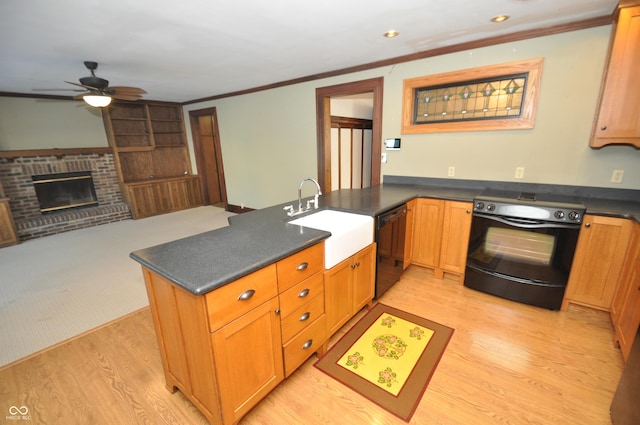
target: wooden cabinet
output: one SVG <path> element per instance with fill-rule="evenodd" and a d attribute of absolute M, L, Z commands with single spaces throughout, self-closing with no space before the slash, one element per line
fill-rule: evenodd
<path fill-rule="evenodd" d="M 211 344 L 215 367 L 217 382 L 219 386 L 223 423 L 227 424 L 236 423 L 284 379 L 280 333 L 280 323 L 275 312 L 278 308 L 278 298 L 272 298 L 265 303 L 251 310 L 236 320 L 232 321 L 211 335 Z"/>
<path fill-rule="evenodd" d="M 134 219 L 202 205 L 202 195 L 197 175 L 192 177 L 181 106 L 176 104 L 151 102 L 136 102 L 134 103 L 115 103 L 106 109 L 103 116 L 109 142 L 114 152 L 115 163 L 125 200 L 130 204 Z"/>
<path fill-rule="evenodd" d="M 285 377 L 289 376 L 305 361 L 315 352 L 323 354 L 326 349 L 327 333 L 325 310 L 323 273 L 324 267 L 324 243 L 320 243 L 280 261 L 276 264 L 278 275 L 278 283 L 282 339 L 282 347 L 284 355 L 284 361 Z"/>
<path fill-rule="evenodd" d="M 370 306 L 374 295 L 376 244 L 372 244 L 324 272 L 325 292 L 325 304 L 327 320 L 328 337 L 330 337 L 366 305 Z"/>
<path fill-rule="evenodd" d="M 207 418 L 211 424 L 224 425 L 235 424 L 253 407 L 315 352 L 323 353 L 326 349 L 327 333 L 323 276 L 324 270 L 324 243 L 319 243 L 210 292 L 203 295 L 194 295 L 147 268 L 142 267 L 161 354 L 167 388 L 172 391 L 179 389 Z"/>
<path fill-rule="evenodd" d="M 596 148 L 611 144 L 630 144 L 640 148 L 640 96 L 636 95 L 640 92 L 640 25 L 640 2 L 625 2 L 634 6 L 620 7 L 618 21 L 613 30 L 607 65 L 604 73 L 597 112 L 592 131 L 590 146 Z"/>
<path fill-rule="evenodd" d="M 270 265 L 207 294 L 199 296 L 190 293 L 144 267 L 143 271 L 163 364 L 167 388 L 172 391 L 179 389 L 207 418 L 211 424 L 234 424 L 284 379 L 280 320 L 278 314 L 277 277 L 275 265 Z"/>
<path fill-rule="evenodd" d="M 624 264 L 622 269 L 620 281 L 614 297 L 610 312 L 615 334 L 614 341 L 621 349 L 625 361 L 627 360 L 640 323 L 640 223 L 634 223 L 632 234 Z"/>
<path fill-rule="evenodd" d="M 444 273 L 450 273 L 458 276 L 462 282 L 465 271 L 466 260 L 472 215 L 472 204 L 467 202 L 449 201 L 434 199 L 421 198 L 417 200 L 413 239 L 412 260 L 415 264 L 433 269 L 435 277 L 440 278 L 444 277 Z"/>
<path fill-rule="evenodd" d="M 185 177 L 150 181 L 134 183 L 124 185 L 125 191 L 125 196 L 129 201 L 132 213 L 134 218 L 141 218 L 188 208 L 200 205 L 203 203 L 197 176 L 187 176 Z"/>
<path fill-rule="evenodd" d="M 0 198 L 0 247 L 2 247 L 17 244 L 19 241 L 10 208 L 8 198 Z"/>
<path fill-rule="evenodd" d="M 577 244 L 573 262 L 561 310 L 566 311 L 569 304 L 573 303 L 609 311 L 617 287 L 630 238 L 633 223 L 628 219 L 591 215 L 585 215 Z"/>
<path fill-rule="evenodd" d="M 412 257 L 413 247 L 413 239 L 415 223 L 416 209 L 417 199 L 413 199 L 407 203 L 407 210 L 405 230 L 404 260 L 403 265 L 403 269 L 406 269 L 413 261 Z"/>
<path fill-rule="evenodd" d="M 412 258 L 414 263 L 418 265 L 430 268 L 437 269 L 439 265 L 440 247 L 441 245 L 444 201 L 437 199 L 421 198 L 417 200 L 416 207 L 414 228 Z"/>

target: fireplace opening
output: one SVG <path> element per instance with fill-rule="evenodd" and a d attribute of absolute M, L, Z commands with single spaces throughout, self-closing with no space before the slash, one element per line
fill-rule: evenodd
<path fill-rule="evenodd" d="M 32 178 L 40 208 L 41 213 L 45 214 L 71 208 L 78 208 L 94 206 L 98 205 L 98 203 L 92 176 L 90 171 L 82 171 L 80 172 L 73 172 L 38 175 L 32 176 Z"/>

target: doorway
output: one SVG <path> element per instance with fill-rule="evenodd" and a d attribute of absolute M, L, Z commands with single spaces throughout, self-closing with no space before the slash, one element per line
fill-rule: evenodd
<path fill-rule="evenodd" d="M 189 111 L 189 117 L 194 147 L 194 154 L 202 191 L 203 199 L 205 205 L 212 205 L 225 208 L 227 210 L 228 206 L 220 141 L 216 107 L 199 110 Z"/>
<path fill-rule="evenodd" d="M 355 95 L 365 93 L 372 93 L 373 97 L 372 141 L 370 162 L 370 186 L 380 185 L 381 164 L 380 166 L 382 133 L 381 129 L 382 113 L 383 87 L 384 79 L 380 77 L 372 79 L 319 88 L 316 89 L 317 139 L 318 173 L 318 179 L 323 192 L 330 192 L 332 187 L 332 169 L 338 165 L 332 164 L 331 137 L 331 110 L 330 105 L 332 96 L 340 96 Z"/>

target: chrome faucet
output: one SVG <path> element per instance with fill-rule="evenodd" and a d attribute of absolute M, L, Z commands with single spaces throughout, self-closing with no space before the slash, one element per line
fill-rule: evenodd
<path fill-rule="evenodd" d="M 314 197 L 313 203 L 314 205 L 314 209 L 318 209 L 318 197 L 322 194 L 321 189 L 319 183 L 315 179 L 311 178 L 304 178 L 300 183 L 298 189 L 298 212 L 303 212 L 302 205 L 302 201 L 301 190 L 305 182 L 309 181 L 313 182 L 316 186 L 317 191 Z M 307 204 L 307 210 L 310 209 L 310 200 Z"/>
<path fill-rule="evenodd" d="M 285 206 L 283 209 L 287 211 L 287 215 L 291 217 L 292 216 L 302 213 L 311 209 L 311 205 L 313 204 L 313 208 L 317 209 L 319 205 L 319 196 L 322 195 L 321 189 L 319 183 L 315 179 L 311 178 L 304 178 L 300 183 L 298 189 L 298 209 L 294 210 L 292 205 Z M 303 208 L 302 203 L 302 187 L 306 181 L 312 181 L 316 186 L 317 190 L 313 200 L 308 200 L 305 208 Z"/>

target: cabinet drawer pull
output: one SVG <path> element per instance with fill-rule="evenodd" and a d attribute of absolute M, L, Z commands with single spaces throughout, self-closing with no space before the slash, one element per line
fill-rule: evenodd
<path fill-rule="evenodd" d="M 311 312 L 308 312 L 304 313 L 301 317 L 300 315 L 299 321 L 304 321 L 308 320 L 311 314 L 309 313 Z"/>
<path fill-rule="evenodd" d="M 237 299 L 240 301 L 248 300 L 249 299 L 254 295 L 256 291 L 252 289 L 251 289 L 244 291 Z"/>
<path fill-rule="evenodd" d="M 303 290 L 298 294 L 298 298 L 303 298 L 307 296 L 308 296 L 309 292 L 310 292 L 308 288 L 307 288 Z"/>
<path fill-rule="evenodd" d="M 312 339 L 308 339 L 302 346 L 302 349 L 307 349 L 311 347 L 313 343 L 313 341 Z"/>
<path fill-rule="evenodd" d="M 602 132 L 603 131 L 607 129 L 607 127 L 608 126 L 604 125 L 602 126 L 601 127 Z"/>
<path fill-rule="evenodd" d="M 298 271 L 302 271 L 308 268 L 308 263 L 306 262 L 304 262 L 297 266 L 296 270 Z"/>
<path fill-rule="evenodd" d="M 587 228 L 591 227 L 591 224 L 589 223 L 585 223 L 585 227 Z"/>

